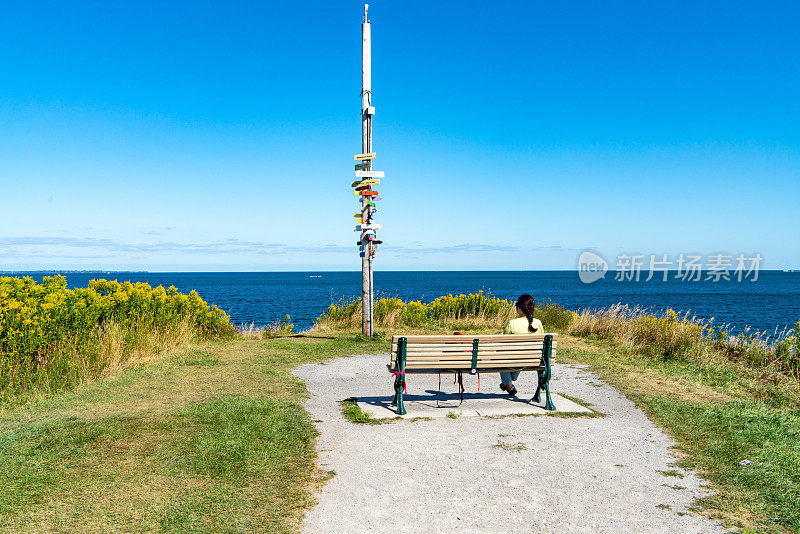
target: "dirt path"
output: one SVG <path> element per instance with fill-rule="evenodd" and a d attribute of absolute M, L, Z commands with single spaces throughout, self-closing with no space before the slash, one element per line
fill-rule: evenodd
<path fill-rule="evenodd" d="M 307 513 L 303 530 L 314 533 L 375 532 L 725 532 L 717 523 L 687 510 L 695 498 L 702 494 L 700 479 L 675 467 L 670 439 L 655 427 L 633 403 L 578 365 L 555 364 L 552 390 L 582 399 L 607 416 L 602 418 L 522 417 L 405 420 L 379 425 L 355 425 L 343 419 L 338 402 L 346 398 L 391 393 L 391 382 L 384 370 L 388 355 L 367 355 L 302 366 L 294 373 L 305 381 L 312 396 L 305 404 L 321 433 L 318 444 L 321 466 L 336 473 L 318 496 L 319 504 Z M 420 394 L 438 387 L 436 376 L 409 375 L 409 394 Z M 484 375 L 482 388 L 493 392 L 498 387 L 496 377 Z M 517 387 L 530 390 L 533 374 L 522 374 Z"/>

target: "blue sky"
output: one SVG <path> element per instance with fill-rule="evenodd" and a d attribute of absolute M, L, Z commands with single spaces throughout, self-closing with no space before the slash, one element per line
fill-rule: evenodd
<path fill-rule="evenodd" d="M 761 253 L 767 268 L 800 268 L 800 33 L 795 30 L 800 8 L 797 2 L 386 2 L 372 2 L 375 167 L 386 172 L 376 218 L 384 227 L 377 269 L 574 269 L 579 251 L 592 248 L 610 259 L 620 253 Z M 359 270 L 354 232 L 353 154 L 360 152 L 360 2 L 158 2 L 3 2 L 0 11 L 0 269 L 299 270 Z"/>

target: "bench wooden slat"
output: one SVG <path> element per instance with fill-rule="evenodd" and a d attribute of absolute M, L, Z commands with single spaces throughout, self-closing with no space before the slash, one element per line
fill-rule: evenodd
<path fill-rule="evenodd" d="M 521 362 L 509 361 L 507 362 L 483 362 L 476 366 L 477 370 L 487 369 L 510 368 L 522 370 L 527 369 L 539 369 L 542 365 L 532 365 L 528 362 Z M 471 362 L 454 362 L 443 365 L 442 362 L 430 362 L 432 363 L 417 364 L 413 366 L 406 366 L 406 371 L 417 369 L 440 369 L 444 370 L 453 369 L 462 369 L 471 370 Z M 392 371 L 396 368 L 392 366 Z"/>
<path fill-rule="evenodd" d="M 458 351 L 456 352 L 407 352 L 406 354 L 407 358 L 416 357 L 440 357 L 444 358 L 453 357 L 458 357 L 462 356 L 472 358 L 472 351 Z M 527 349 L 527 350 L 504 351 L 500 350 L 478 350 L 478 356 L 485 355 L 491 355 L 495 354 L 499 355 L 520 356 L 526 356 L 541 355 L 543 351 Z"/>
<path fill-rule="evenodd" d="M 513 367 L 522 370 L 535 370 L 543 367 L 542 361 L 536 362 L 508 360 L 506 361 L 490 361 L 478 362 L 475 369 L 506 367 Z M 437 368 L 448 369 L 452 368 L 471 369 L 471 362 L 417 362 L 412 365 L 407 365 L 406 369 L 428 368 L 432 369 Z"/>
<path fill-rule="evenodd" d="M 413 346 L 406 349 L 406 354 L 417 353 L 442 353 L 446 354 L 451 353 L 468 352 L 472 352 L 472 344 L 468 345 L 449 345 L 442 347 L 419 347 Z M 478 350 L 501 351 L 506 351 L 510 352 L 524 350 L 537 350 L 541 352 L 544 348 L 543 344 L 529 344 L 507 345 L 489 345 L 485 346 L 479 344 Z M 397 348 L 393 348 L 395 353 Z"/>
<path fill-rule="evenodd" d="M 529 341 L 533 340 L 538 341 L 543 341 L 546 334 L 502 334 L 498 335 L 463 335 L 459 336 L 451 335 L 433 335 L 393 336 L 391 344 L 396 345 L 399 337 L 406 337 L 408 346 L 418 343 L 463 343 L 467 342 L 471 344 L 473 339 L 479 338 L 481 342 L 502 342 L 509 341 L 514 342 Z"/>
<path fill-rule="evenodd" d="M 469 342 L 464 344 L 452 344 L 430 345 L 421 346 L 419 345 L 411 345 L 406 348 L 407 352 L 412 351 L 448 351 L 471 350 L 473 345 Z M 485 344 L 479 344 L 479 347 L 486 348 L 512 350 L 519 348 L 535 348 L 541 350 L 544 345 L 542 342 L 534 342 L 530 343 L 525 343 Z M 392 349 L 397 350 L 396 344 Z"/>
<path fill-rule="evenodd" d="M 448 373 L 460 371 L 469 371 L 469 368 L 463 369 L 447 368 L 449 369 L 438 368 L 433 369 L 411 369 L 407 370 L 407 374 L 429 374 Z M 500 367 L 488 369 L 479 368 L 479 372 L 484 373 L 496 373 L 508 371 L 510 372 L 519 371 L 526 370 L 520 367 L 515 367 Z M 393 372 L 395 369 L 391 369 Z"/>
<path fill-rule="evenodd" d="M 431 349 L 407 349 L 406 354 L 446 354 L 472 353 L 472 347 L 461 346 L 456 349 L 447 349 L 445 350 L 429 348 Z M 538 346 L 500 347 L 483 347 L 479 346 L 478 348 L 479 352 L 535 352 L 542 352 L 544 347 Z"/>
<path fill-rule="evenodd" d="M 532 367 L 537 367 L 541 365 L 541 359 L 521 359 L 517 360 L 513 359 L 487 359 L 476 361 L 478 367 L 484 364 L 496 364 L 514 362 L 515 365 L 524 365 Z M 447 365 L 462 364 L 471 365 L 471 361 L 457 360 L 446 361 L 438 360 L 416 360 L 412 362 L 407 362 L 406 367 L 410 368 L 414 366 L 421 365 L 434 364 L 441 361 L 441 365 Z"/>
<path fill-rule="evenodd" d="M 462 345 L 434 345 L 422 347 L 418 345 L 412 345 L 406 348 L 406 353 L 417 352 L 447 352 L 472 351 L 472 343 L 467 343 Z M 478 343 L 478 350 L 486 350 L 490 349 L 497 350 L 514 350 L 531 349 L 544 350 L 544 343 Z M 397 351 L 397 346 L 391 350 Z"/>
<path fill-rule="evenodd" d="M 542 355 L 541 352 L 537 353 L 519 353 L 513 354 L 505 353 L 487 352 L 482 354 L 478 354 L 478 360 L 489 359 L 541 359 Z M 437 355 L 430 354 L 426 355 L 407 355 L 406 360 L 408 362 L 426 359 L 432 360 L 451 361 L 463 360 L 466 361 L 472 361 L 472 355 Z"/>
<path fill-rule="evenodd" d="M 446 343 L 442 341 L 438 341 L 421 343 L 407 343 L 406 348 L 417 347 L 424 348 L 447 347 L 463 345 L 468 345 L 472 346 L 472 339 L 468 339 L 464 340 L 464 336 L 454 336 L 457 341 Z M 545 341 L 542 339 L 527 339 L 522 336 L 516 336 L 522 339 L 509 340 L 507 341 L 486 341 L 480 340 L 481 345 L 503 346 L 508 345 L 521 345 L 527 343 L 536 343 L 540 345 Z M 392 345 L 396 347 L 398 343 L 392 343 Z"/>
<path fill-rule="evenodd" d="M 406 358 L 423 357 L 436 357 L 445 358 L 462 357 L 470 359 L 472 356 L 472 350 L 468 351 L 451 351 L 453 352 L 422 351 L 406 352 Z M 478 349 L 478 358 L 487 355 L 527 356 L 532 356 L 541 355 L 543 351 L 534 349 L 508 350 L 482 350 Z M 391 360 L 396 359 L 396 354 L 392 354 Z"/>

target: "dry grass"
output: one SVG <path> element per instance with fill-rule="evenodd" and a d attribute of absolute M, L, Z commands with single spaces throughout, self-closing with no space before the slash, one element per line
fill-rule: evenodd
<path fill-rule="evenodd" d="M 237 328 L 237 336 L 247 339 L 268 339 L 292 335 L 294 332 L 294 326 L 291 321 L 291 317 L 287 314 L 282 320 L 277 320 L 265 326 L 261 327 L 257 326 L 253 323 L 247 325 L 243 325 Z"/>
<path fill-rule="evenodd" d="M 715 328 L 714 319 L 702 320 L 688 313 L 681 314 L 669 309 L 659 316 L 641 308 L 618 304 L 604 309 L 572 312 L 572 319 L 563 331 L 576 336 L 612 340 L 622 347 L 634 348 L 656 354 L 665 359 L 688 359 L 699 363 L 706 368 L 720 365 L 722 359 L 734 361 L 760 371 L 765 379 L 779 373 L 792 378 L 800 385 L 800 370 L 797 365 L 800 354 L 800 321 L 795 329 L 770 334 L 746 329 L 737 336 L 730 335 L 725 325 Z"/>
<path fill-rule="evenodd" d="M 199 333 L 189 318 L 184 318 L 167 327 L 159 327 L 144 329 L 136 329 L 133 334 L 111 321 L 103 325 L 100 332 L 97 351 L 98 357 L 97 371 L 91 373 L 86 370 L 86 376 L 97 375 L 106 376 L 132 366 L 139 365 L 153 361 L 168 351 L 187 346 L 193 340 L 199 338 Z M 82 358 L 77 351 L 73 360 L 75 365 L 79 365 Z M 131 338 L 133 343 L 127 346 Z"/>

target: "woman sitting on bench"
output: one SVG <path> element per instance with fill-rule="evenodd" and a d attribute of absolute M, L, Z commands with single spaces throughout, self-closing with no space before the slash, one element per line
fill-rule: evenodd
<path fill-rule="evenodd" d="M 544 333 L 543 324 L 532 316 L 535 308 L 535 302 L 534 297 L 528 294 L 523 294 L 518 299 L 515 306 L 518 317 L 508 322 L 503 329 L 503 334 L 511 334 Z M 514 396 L 518 393 L 512 381 L 518 380 L 519 371 L 513 372 L 501 372 L 500 375 L 501 380 L 500 389 L 507 392 L 508 395 Z"/>

